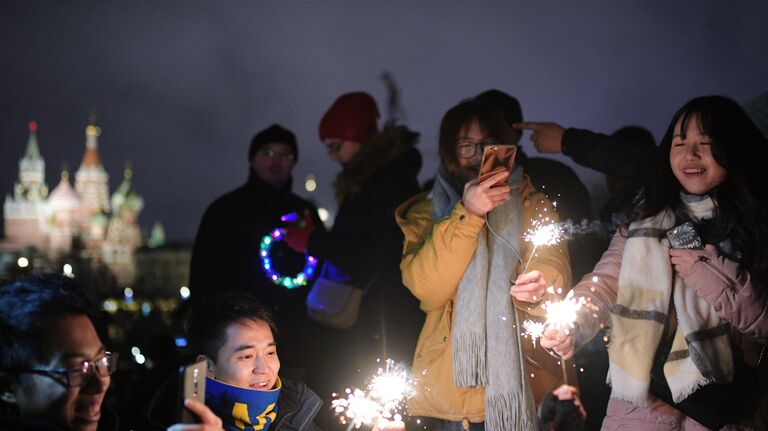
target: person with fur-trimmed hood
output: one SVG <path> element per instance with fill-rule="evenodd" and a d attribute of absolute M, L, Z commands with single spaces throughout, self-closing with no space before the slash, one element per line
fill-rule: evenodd
<path fill-rule="evenodd" d="M 363 92 L 352 92 L 340 96 L 323 116 L 319 126 L 319 136 L 332 160 L 338 162 L 342 168 L 334 183 L 339 209 L 331 232 L 315 229 L 308 217 L 305 227 L 290 227 L 286 239 L 287 244 L 299 252 L 307 252 L 331 265 L 337 279 L 360 289 L 367 289 L 356 326 L 345 333 L 337 331 L 332 335 L 350 351 L 344 358 L 364 368 L 375 365 L 375 359 L 386 357 L 409 362 L 423 321 L 418 304 L 402 285 L 398 268 L 403 236 L 395 222 L 394 213 L 398 205 L 419 192 L 418 173 L 421 167 L 421 155 L 415 147 L 419 134 L 402 125 L 387 123 L 380 131 L 377 124 L 379 110 L 373 97 Z"/>

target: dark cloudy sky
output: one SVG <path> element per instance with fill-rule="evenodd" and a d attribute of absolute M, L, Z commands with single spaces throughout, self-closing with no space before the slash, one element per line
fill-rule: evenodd
<path fill-rule="evenodd" d="M 247 146 L 253 133 L 276 121 L 297 132 L 302 156 L 295 171 L 294 189 L 303 195 L 302 180 L 310 172 L 318 177 L 319 189 L 310 197 L 333 211 L 331 184 L 338 167 L 327 160 L 316 134 L 319 117 L 340 93 L 366 90 L 383 103 L 387 93 L 379 75 L 388 70 L 400 85 L 407 124 L 422 133 L 421 148 L 425 161 L 421 179 L 431 176 L 436 166 L 436 132 L 442 113 L 461 99 L 495 87 L 519 97 L 526 118 L 610 132 L 626 124 L 643 125 L 659 138 L 675 110 L 690 98 L 704 94 L 723 94 L 742 102 L 768 89 L 768 1 L 704 1 L 404 1 L 13 1 L 1 0 L 0 13 L 0 190 L 10 194 L 27 137 L 27 121 L 38 120 L 40 148 L 47 163 L 47 183 L 54 188 L 63 161 L 74 169 L 80 164 L 89 116 L 95 114 L 102 129 L 100 152 L 114 189 L 119 184 L 126 159 L 134 166 L 136 187 L 147 203 L 140 220 L 145 227 L 162 220 L 170 239 L 192 240 L 204 208 L 217 196 L 241 184 L 247 176 Z M 592 171 L 577 169 L 596 197 L 603 193 L 602 177 Z M 535 153 L 525 137 L 527 153 Z"/>

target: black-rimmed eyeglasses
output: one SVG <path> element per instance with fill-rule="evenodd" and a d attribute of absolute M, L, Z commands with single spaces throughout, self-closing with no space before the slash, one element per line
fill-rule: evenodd
<path fill-rule="evenodd" d="M 7 371 L 13 373 L 29 373 L 45 375 L 55 380 L 68 388 L 77 387 L 83 384 L 88 373 L 92 371 L 98 376 L 103 378 L 111 375 L 117 370 L 117 353 L 105 352 L 104 356 L 92 361 L 84 361 L 80 366 L 72 368 L 46 369 L 29 369 L 13 370 Z"/>
<path fill-rule="evenodd" d="M 458 142 L 457 149 L 457 153 L 458 157 L 468 159 L 475 158 L 479 152 L 480 154 L 484 147 L 494 145 L 499 145 L 498 141 L 491 139 L 484 139 L 484 140 L 473 142 L 466 140 L 462 140 Z"/>
<path fill-rule="evenodd" d="M 278 152 L 269 148 L 265 148 L 258 151 L 258 153 L 265 156 L 270 159 L 274 159 L 287 160 L 291 161 L 294 160 L 295 156 L 293 153 L 287 152 Z"/>

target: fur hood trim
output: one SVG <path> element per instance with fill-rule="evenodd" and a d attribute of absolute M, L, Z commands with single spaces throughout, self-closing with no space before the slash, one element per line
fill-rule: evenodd
<path fill-rule="evenodd" d="M 419 133 L 411 131 L 406 126 L 391 124 L 385 126 L 382 131 L 374 135 L 367 143 L 363 144 L 358 152 L 345 168 L 338 174 L 334 183 L 337 201 L 341 202 L 344 197 L 357 192 L 384 166 L 405 156 L 418 142 Z M 420 168 L 420 157 L 416 169 Z"/>

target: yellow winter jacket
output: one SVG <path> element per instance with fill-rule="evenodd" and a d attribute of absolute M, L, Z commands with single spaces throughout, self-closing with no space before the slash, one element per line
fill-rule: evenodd
<path fill-rule="evenodd" d="M 408 401 L 408 414 L 416 416 L 424 416 L 456 421 L 484 422 L 484 388 L 459 388 L 454 385 L 452 360 L 451 331 L 454 315 L 454 303 L 459 283 L 475 252 L 478 234 L 485 225 L 485 219 L 468 212 L 461 202 L 456 204 L 449 216 L 435 222 L 432 215 L 432 203 L 423 192 L 403 203 L 396 211 L 396 218 L 405 238 L 401 268 L 404 285 L 420 300 L 420 307 L 426 314 L 426 319 L 417 344 L 413 362 L 414 378 L 418 381 L 416 395 Z M 545 275 L 547 282 L 564 290 L 571 285 L 570 264 L 565 241 L 556 246 L 539 248 L 529 264 L 528 270 L 538 270 Z M 523 199 L 522 205 L 521 232 L 527 232 L 533 219 L 541 219 L 541 213 L 557 221 L 557 215 L 550 202 L 542 193 L 536 192 L 528 177 L 524 176 L 523 185 L 518 189 Z M 540 400 L 545 392 L 554 389 L 554 381 L 561 372 L 558 367 L 550 373 L 553 379 L 532 378 L 536 401 Z M 515 301 L 516 307 L 534 315 L 544 315 L 544 310 L 538 305 Z M 527 262 L 533 247 L 521 239 L 520 244 L 522 260 Z M 549 293 L 541 301 L 549 299 Z M 526 365 L 531 367 L 531 358 Z"/>

